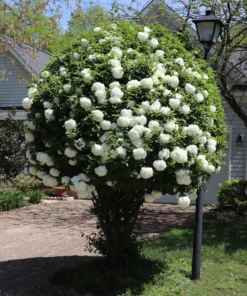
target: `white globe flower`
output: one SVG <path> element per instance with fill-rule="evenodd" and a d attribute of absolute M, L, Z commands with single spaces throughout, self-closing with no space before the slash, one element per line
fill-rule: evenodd
<path fill-rule="evenodd" d="M 190 204 L 190 200 L 188 196 L 181 196 L 180 198 L 179 196 L 178 203 L 179 207 L 183 209 L 184 209 L 188 208 Z"/>
<path fill-rule="evenodd" d="M 103 120 L 104 116 L 103 112 L 99 110 L 93 110 L 92 112 L 93 118 L 95 121 L 100 122 Z"/>
<path fill-rule="evenodd" d="M 161 160 L 165 159 L 165 160 L 169 158 L 170 154 L 170 153 L 169 149 L 164 148 L 166 149 L 161 150 L 158 155 Z"/>
<path fill-rule="evenodd" d="M 161 104 L 159 100 L 157 100 L 151 105 L 150 106 L 150 111 L 159 111 L 161 107 Z"/>
<path fill-rule="evenodd" d="M 167 166 L 165 161 L 163 160 L 157 160 L 153 162 L 153 164 L 154 168 L 158 171 L 162 171 L 166 169 Z"/>
<path fill-rule="evenodd" d="M 61 183 L 65 185 L 66 185 L 70 182 L 71 178 L 67 176 L 63 176 L 61 179 Z"/>
<path fill-rule="evenodd" d="M 176 129 L 176 125 L 174 120 L 169 120 L 171 121 L 167 121 L 164 125 L 164 128 L 166 132 L 171 133 Z"/>
<path fill-rule="evenodd" d="M 123 77 L 124 73 L 123 68 L 120 66 L 112 68 L 112 74 L 115 79 L 121 79 Z"/>
<path fill-rule="evenodd" d="M 32 98 L 37 91 L 37 88 L 35 87 L 31 87 L 28 91 L 28 97 L 31 98 Z"/>
<path fill-rule="evenodd" d="M 148 46 L 149 44 L 152 48 L 156 48 L 157 47 L 159 43 L 157 39 L 156 38 L 152 38 L 152 39 L 148 41 Z"/>
<path fill-rule="evenodd" d="M 171 136 L 169 134 L 165 134 L 161 133 L 159 137 L 160 138 L 160 142 L 163 144 L 166 144 L 170 142 Z"/>
<path fill-rule="evenodd" d="M 66 130 L 71 130 L 76 129 L 77 125 L 76 121 L 72 119 L 70 119 L 64 122 L 66 123 L 64 125 Z"/>
<path fill-rule="evenodd" d="M 70 159 L 68 162 L 71 166 L 75 166 L 77 164 L 77 160 L 73 159 L 75 160 Z M 75 190 L 74 189 L 74 191 L 75 191 Z"/>
<path fill-rule="evenodd" d="M 189 125 L 187 128 L 187 135 L 192 136 L 190 137 L 195 137 L 201 134 L 201 131 L 198 125 Z"/>
<path fill-rule="evenodd" d="M 166 97 L 170 95 L 171 93 L 171 91 L 167 89 L 165 89 L 163 93 L 163 96 Z"/>
<path fill-rule="evenodd" d="M 151 78 L 145 78 L 141 80 L 140 83 L 140 87 L 147 89 L 152 89 L 153 87 L 153 79 Z"/>
<path fill-rule="evenodd" d="M 47 101 L 44 101 L 43 103 L 43 107 L 46 109 L 51 109 L 53 106 L 53 104 Z"/>
<path fill-rule="evenodd" d="M 186 147 L 186 149 L 188 152 L 189 153 L 195 155 L 197 155 L 198 151 L 198 149 L 196 145 L 190 145 Z"/>
<path fill-rule="evenodd" d="M 138 131 L 133 128 L 128 132 L 128 135 L 131 141 L 133 141 L 138 139 L 142 136 L 141 135 Z"/>
<path fill-rule="evenodd" d="M 153 190 L 151 193 L 152 196 L 156 199 L 158 199 L 162 197 L 163 195 L 161 191 L 159 191 Z"/>
<path fill-rule="evenodd" d="M 132 80 L 128 82 L 127 85 L 127 89 L 138 88 L 140 86 L 140 82 L 137 80 Z"/>
<path fill-rule="evenodd" d="M 109 102 L 112 104 L 118 104 L 122 102 L 122 100 L 118 97 L 110 97 Z"/>
<path fill-rule="evenodd" d="M 101 90 L 105 90 L 105 85 L 104 84 L 99 82 L 95 82 L 95 84 L 94 82 L 91 88 L 91 91 L 94 92 Z"/>
<path fill-rule="evenodd" d="M 185 85 L 185 92 L 188 94 L 193 94 L 196 90 L 196 88 L 192 85 L 188 83 Z"/>
<path fill-rule="evenodd" d="M 179 108 L 179 112 L 185 115 L 188 115 L 190 112 L 190 107 L 188 105 L 184 105 Z"/>
<path fill-rule="evenodd" d="M 36 128 L 35 124 L 31 121 L 26 121 L 24 122 L 26 126 L 26 127 L 30 129 L 31 130 L 35 130 Z"/>
<path fill-rule="evenodd" d="M 80 103 L 81 107 L 85 109 L 85 110 L 89 109 L 92 105 L 92 103 L 90 99 L 85 97 L 81 97 L 83 98 L 80 98 Z"/>
<path fill-rule="evenodd" d="M 206 144 L 207 140 L 207 137 L 206 136 L 202 136 L 198 138 L 199 143 L 202 144 Z"/>
<path fill-rule="evenodd" d="M 36 176 L 40 179 L 42 179 L 45 174 L 46 176 L 46 172 L 38 170 L 36 175 L 38 175 Z"/>
<path fill-rule="evenodd" d="M 207 74 L 204 74 L 203 77 L 205 80 L 208 80 L 209 78 Z"/>
<path fill-rule="evenodd" d="M 202 93 L 195 93 L 197 94 L 193 94 L 193 99 L 194 97 L 195 101 L 199 103 L 203 101 L 204 99 L 204 98 Z"/>
<path fill-rule="evenodd" d="M 148 128 L 153 129 L 158 129 L 160 126 L 159 122 L 154 120 L 151 120 L 148 124 Z"/>
<path fill-rule="evenodd" d="M 172 76 L 169 81 L 169 84 L 172 88 L 176 89 L 179 84 L 179 80 L 177 76 Z"/>
<path fill-rule="evenodd" d="M 145 26 L 144 28 L 144 32 L 149 33 L 153 32 L 152 31 L 152 29 L 148 27 Z"/>
<path fill-rule="evenodd" d="M 212 139 L 208 139 L 208 143 L 207 144 L 209 145 L 216 146 L 217 144 L 216 140 Z"/>
<path fill-rule="evenodd" d="M 162 50 L 156 50 L 155 55 L 160 58 L 163 58 L 164 56 L 164 51 Z"/>
<path fill-rule="evenodd" d="M 181 66 L 184 66 L 184 62 L 183 58 L 177 58 L 175 61 L 175 63 Z"/>
<path fill-rule="evenodd" d="M 150 35 L 146 32 L 139 32 L 138 35 L 138 39 L 142 42 L 146 42 L 148 40 L 149 36 Z"/>
<path fill-rule="evenodd" d="M 210 111 L 213 113 L 217 112 L 216 111 L 216 107 L 214 106 L 210 106 Z"/>
<path fill-rule="evenodd" d="M 169 107 L 161 107 L 159 111 L 163 114 L 165 115 L 169 115 L 169 114 L 171 110 Z"/>
<path fill-rule="evenodd" d="M 46 109 L 45 112 L 45 116 L 47 120 L 51 120 L 53 117 L 54 110 L 50 109 Z"/>
<path fill-rule="evenodd" d="M 50 72 L 48 71 L 44 71 L 41 73 L 41 77 L 44 79 L 46 79 L 50 76 Z"/>
<path fill-rule="evenodd" d="M 27 132 L 26 134 L 25 132 L 25 138 L 27 142 L 34 142 L 34 136 L 31 132 Z"/>
<path fill-rule="evenodd" d="M 216 146 L 211 145 L 207 145 L 207 149 L 210 154 L 213 154 L 216 150 Z"/>
<path fill-rule="evenodd" d="M 124 94 L 120 88 L 118 87 L 114 87 L 111 91 L 111 97 L 116 97 L 121 99 L 124 95 Z"/>
<path fill-rule="evenodd" d="M 122 157 L 126 157 L 127 152 L 126 148 L 124 148 L 121 146 L 119 146 L 119 147 L 115 149 L 115 153 L 118 155 Z"/>
<path fill-rule="evenodd" d="M 73 57 L 75 60 L 79 60 L 80 58 L 80 54 L 76 52 L 74 54 L 73 52 Z"/>
<path fill-rule="evenodd" d="M 89 60 L 93 61 L 97 59 L 98 57 L 98 55 L 94 54 L 90 55 L 88 57 Z"/>
<path fill-rule="evenodd" d="M 182 185 L 190 185 L 191 183 L 191 179 L 189 175 L 184 175 L 182 176 L 177 176 L 176 179 L 177 184 Z"/>
<path fill-rule="evenodd" d="M 70 84 L 66 84 L 63 86 L 63 90 L 67 93 L 69 93 L 71 89 L 71 85 Z"/>
<path fill-rule="evenodd" d="M 179 99 L 178 99 L 173 98 L 169 99 L 169 105 L 170 105 L 172 109 L 176 109 L 180 106 L 180 102 L 181 103 Z"/>
<path fill-rule="evenodd" d="M 86 39 L 81 39 L 81 43 L 80 41 L 82 47 L 85 48 L 87 48 L 89 44 L 89 41 Z"/>
<path fill-rule="evenodd" d="M 65 155 L 70 158 L 74 158 L 77 154 L 77 151 L 74 150 L 70 148 L 66 148 L 64 152 Z"/>
<path fill-rule="evenodd" d="M 121 59 L 123 55 L 123 54 L 122 50 L 118 47 L 113 47 L 110 52 L 110 56 L 111 55 L 117 59 Z"/>
<path fill-rule="evenodd" d="M 155 199 L 155 197 L 151 194 L 146 193 L 144 196 L 144 201 L 148 203 L 153 203 Z"/>
<path fill-rule="evenodd" d="M 175 163 L 184 163 L 188 161 L 188 155 L 186 150 L 178 147 L 174 147 L 176 148 L 170 153 L 170 158 L 172 158 Z"/>
<path fill-rule="evenodd" d="M 208 165 L 205 171 L 210 174 L 214 172 L 215 170 L 215 166 L 213 165 Z"/>
<path fill-rule="evenodd" d="M 96 156 L 102 156 L 104 152 L 104 147 L 103 145 L 95 144 L 91 147 L 91 153 L 95 155 Z"/>
<path fill-rule="evenodd" d="M 60 175 L 60 171 L 54 168 L 51 168 L 49 172 L 51 176 L 52 175 L 54 177 L 58 177 Z"/>
<path fill-rule="evenodd" d="M 140 171 L 140 174 L 143 179 L 148 179 L 152 177 L 153 175 L 153 169 L 150 167 L 142 167 Z"/>
<path fill-rule="evenodd" d="M 112 84 L 111 82 L 109 86 L 110 88 L 111 89 L 112 89 L 116 87 L 119 87 L 120 89 L 120 83 L 118 82 L 112 82 Z"/>
<path fill-rule="evenodd" d="M 138 149 L 134 149 L 133 152 L 133 156 L 135 160 L 139 160 L 144 159 L 146 158 L 147 154 L 146 150 L 145 150 L 142 148 L 136 148 Z"/>
<path fill-rule="evenodd" d="M 30 166 L 32 167 L 29 167 L 29 173 L 33 175 L 34 176 L 38 175 L 37 174 L 37 170 L 34 166 Z"/>
<path fill-rule="evenodd" d="M 130 119 L 126 117 L 120 116 L 117 120 L 117 125 L 121 127 L 128 127 L 130 124 Z"/>
<path fill-rule="evenodd" d="M 100 166 L 95 168 L 94 170 L 96 175 L 99 175 L 97 176 L 102 177 L 106 175 L 108 171 L 106 167 L 103 165 Z"/>
<path fill-rule="evenodd" d="M 27 97 L 23 99 L 22 104 L 23 108 L 27 110 L 29 110 L 31 107 L 33 103 L 33 100 L 30 98 Z"/>
<path fill-rule="evenodd" d="M 93 29 L 94 32 L 98 32 L 102 30 L 102 28 L 98 27 L 97 27 Z"/>
<path fill-rule="evenodd" d="M 112 67 L 121 67 L 121 62 L 117 59 L 112 59 L 108 62 L 110 63 Z"/>
<path fill-rule="evenodd" d="M 104 120 L 100 122 L 100 125 L 103 130 L 110 130 L 111 128 L 111 122 L 106 120 Z"/>
<path fill-rule="evenodd" d="M 76 140 L 74 146 L 75 144 L 75 146 L 78 150 L 82 150 L 86 145 L 85 141 L 81 138 L 80 138 Z"/>
<path fill-rule="evenodd" d="M 205 90 L 202 92 L 205 97 L 208 97 L 209 94 L 207 90 Z"/>
<path fill-rule="evenodd" d="M 147 101 L 143 101 L 141 104 L 143 110 L 147 111 L 150 110 L 150 103 Z"/>

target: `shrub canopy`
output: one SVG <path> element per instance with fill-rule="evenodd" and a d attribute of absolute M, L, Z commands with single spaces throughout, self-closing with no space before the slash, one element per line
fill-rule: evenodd
<path fill-rule="evenodd" d="M 128 192 L 136 192 L 144 188 L 145 200 L 151 202 L 165 193 L 180 195 L 179 202 L 183 208 L 188 205 L 190 199 L 196 198 L 196 191 L 204 181 L 209 180 L 211 174 L 220 170 L 226 133 L 224 112 L 215 77 L 211 69 L 206 69 L 205 62 L 195 58 L 191 52 L 187 52 L 178 39 L 167 32 L 165 28 L 157 25 L 148 28 L 132 23 L 121 22 L 102 28 L 96 28 L 92 31 L 83 33 L 75 44 L 66 50 L 62 56 L 52 58 L 42 75 L 29 90 L 28 97 L 23 100 L 23 106 L 30 111 L 28 117 L 26 139 L 31 144 L 27 155 L 32 165 L 30 172 L 42 179 L 45 185 L 54 186 L 61 184 L 67 185 L 78 192 L 80 197 L 86 197 L 96 187 L 114 191 L 121 190 Z"/>

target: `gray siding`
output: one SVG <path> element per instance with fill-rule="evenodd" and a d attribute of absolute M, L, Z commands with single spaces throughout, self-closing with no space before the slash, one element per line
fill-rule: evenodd
<path fill-rule="evenodd" d="M 247 140 L 247 129 L 239 118 L 228 105 L 229 104 L 225 103 L 226 116 L 228 125 L 231 126 L 232 132 L 231 139 L 231 146 L 230 169 L 230 179 L 241 179 L 245 180 L 246 178 L 246 162 Z M 236 143 L 237 135 L 242 134 L 244 135 L 244 139 L 243 144 L 242 146 L 237 146 Z M 247 102 L 243 101 L 241 103 L 242 108 L 246 111 L 247 111 Z"/>
<path fill-rule="evenodd" d="M 30 81 L 30 79 L 27 72 L 17 61 L 12 58 L 10 54 L 6 56 L 0 56 L 0 80 L 1 78 L 0 85 L 0 108 L 7 107 L 16 106 L 18 107 L 22 105 L 22 99 L 27 96 L 27 81 Z"/>

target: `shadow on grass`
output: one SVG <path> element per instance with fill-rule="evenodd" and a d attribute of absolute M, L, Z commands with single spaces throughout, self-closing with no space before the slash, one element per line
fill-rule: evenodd
<path fill-rule="evenodd" d="M 145 259 L 140 259 L 126 265 L 122 264 L 112 263 L 101 257 L 88 261 L 83 264 L 73 268 L 67 268 L 57 271 L 51 279 L 51 283 L 71 287 L 81 293 L 93 293 L 93 295 L 104 295 L 112 296 L 117 295 L 131 291 L 131 295 L 141 295 L 145 284 L 151 283 L 154 279 L 155 275 L 161 272 L 161 270 L 165 268 L 164 264 L 153 260 Z"/>
<path fill-rule="evenodd" d="M 229 255 L 233 254 L 239 250 L 243 249 L 247 249 L 247 218 L 244 216 L 238 216 L 234 213 L 221 213 L 213 211 L 209 213 L 204 214 L 203 232 L 202 245 L 216 248 L 223 245 L 224 247 L 224 252 Z M 152 247 L 155 246 L 158 248 L 162 248 L 166 251 L 170 251 L 175 249 L 179 249 L 192 248 L 194 225 L 194 223 L 190 223 L 181 227 L 180 226 L 180 230 L 177 229 L 168 233 L 164 236 L 159 237 L 156 241 L 151 243 Z"/>

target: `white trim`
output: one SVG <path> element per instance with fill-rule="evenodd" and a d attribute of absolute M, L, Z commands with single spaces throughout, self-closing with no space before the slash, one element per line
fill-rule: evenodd
<path fill-rule="evenodd" d="M 27 115 L 27 112 L 23 110 L 20 110 L 16 111 L 16 116 L 15 114 L 14 119 L 19 120 L 25 120 Z M 0 111 L 0 120 L 5 120 L 7 118 L 8 112 L 10 110 L 3 110 L 5 111 Z"/>
<path fill-rule="evenodd" d="M 229 132 L 228 143 L 229 147 L 228 145 L 228 157 L 229 159 L 228 158 L 229 163 L 228 168 L 228 180 L 231 180 L 231 161 L 232 145 L 232 125 L 228 125 L 227 127 Z"/>

